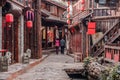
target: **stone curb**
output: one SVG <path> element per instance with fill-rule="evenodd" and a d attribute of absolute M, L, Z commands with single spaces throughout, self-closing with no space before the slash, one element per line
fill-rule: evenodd
<path fill-rule="evenodd" d="M 43 58 L 38 60 L 33 63 L 29 64 L 24 68 L 15 72 L 10 74 L 10 76 L 8 76 L 6 80 L 12 80 L 16 78 L 18 76 L 24 73 L 32 68 L 37 65 L 49 56 L 48 54 L 47 56 L 46 56 Z"/>

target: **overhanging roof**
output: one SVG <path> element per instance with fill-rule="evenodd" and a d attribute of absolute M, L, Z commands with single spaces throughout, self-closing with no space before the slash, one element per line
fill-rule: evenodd
<path fill-rule="evenodd" d="M 64 5 L 52 0 L 41 0 L 47 2 L 48 2 L 55 5 L 60 7 L 64 9 L 66 9 L 68 7 Z"/>

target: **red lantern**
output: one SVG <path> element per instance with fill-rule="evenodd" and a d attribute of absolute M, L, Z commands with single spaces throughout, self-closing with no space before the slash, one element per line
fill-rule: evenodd
<path fill-rule="evenodd" d="M 85 4 L 85 0 L 81 0 L 81 4 Z"/>
<path fill-rule="evenodd" d="M 10 12 L 9 14 L 6 14 L 6 22 L 8 23 L 12 23 L 14 20 L 13 16 Z"/>
<path fill-rule="evenodd" d="M 85 10 L 85 6 L 83 5 L 82 4 L 81 11 L 83 12 Z"/>
<path fill-rule="evenodd" d="M 96 22 L 88 22 L 88 29 L 95 29 L 96 27 Z"/>
<path fill-rule="evenodd" d="M 70 20 L 68 18 L 67 23 L 68 24 L 70 24 Z"/>
<path fill-rule="evenodd" d="M 67 18 L 70 18 L 70 14 L 67 14 Z"/>
<path fill-rule="evenodd" d="M 68 6 L 67 11 L 68 12 L 70 12 L 70 8 Z"/>
<path fill-rule="evenodd" d="M 92 34 L 90 35 L 95 34 L 95 29 L 88 29 L 87 35 L 88 34 Z"/>
<path fill-rule="evenodd" d="M 26 25 L 27 25 L 28 28 L 32 28 L 33 24 L 32 21 L 27 21 Z"/>
<path fill-rule="evenodd" d="M 68 7 L 70 5 L 70 1 L 68 0 Z"/>

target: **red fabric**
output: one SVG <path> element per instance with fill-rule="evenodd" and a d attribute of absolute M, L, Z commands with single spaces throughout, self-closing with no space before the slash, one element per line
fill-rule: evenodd
<path fill-rule="evenodd" d="M 88 29 L 95 29 L 96 27 L 96 22 L 88 22 Z"/>
<path fill-rule="evenodd" d="M 88 29 L 87 35 L 88 34 L 95 34 L 95 29 Z"/>

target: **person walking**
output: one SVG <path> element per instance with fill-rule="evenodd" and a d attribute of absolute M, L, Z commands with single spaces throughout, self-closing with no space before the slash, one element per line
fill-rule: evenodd
<path fill-rule="evenodd" d="M 61 54 L 64 54 L 65 42 L 66 41 L 62 38 L 60 41 L 61 50 Z"/>
<path fill-rule="evenodd" d="M 55 43 L 56 49 L 56 54 L 58 54 L 59 50 L 60 43 L 59 39 L 56 39 Z"/>

